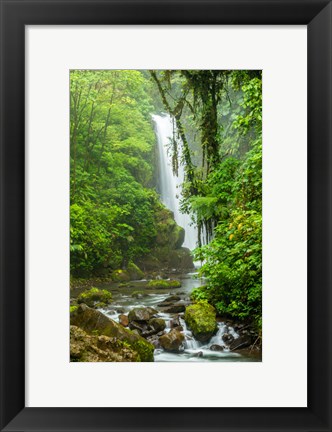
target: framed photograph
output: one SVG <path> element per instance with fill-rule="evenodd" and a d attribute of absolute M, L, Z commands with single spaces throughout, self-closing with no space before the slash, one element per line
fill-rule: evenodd
<path fill-rule="evenodd" d="M 95 431 L 182 430 L 331 430 L 331 151 L 331 1 L 175 1 L 21 1 L 1 0 L 1 431 L 74 430 Z"/>

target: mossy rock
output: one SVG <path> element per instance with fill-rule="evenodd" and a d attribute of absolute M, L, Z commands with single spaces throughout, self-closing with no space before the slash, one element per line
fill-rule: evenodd
<path fill-rule="evenodd" d="M 148 282 L 147 287 L 150 288 L 163 289 L 176 288 L 180 288 L 181 286 L 181 282 L 177 280 L 167 280 L 160 279 L 156 280 L 153 280 Z"/>
<path fill-rule="evenodd" d="M 127 270 L 119 269 L 118 270 L 114 270 L 111 274 L 111 277 L 114 282 L 129 282 L 131 279 L 129 274 Z"/>
<path fill-rule="evenodd" d="M 140 357 L 137 351 L 132 348 L 126 343 L 117 339 L 102 335 L 89 335 L 82 329 L 76 326 L 70 326 L 70 360 L 73 362 L 136 362 L 140 360 Z"/>
<path fill-rule="evenodd" d="M 71 324 L 79 327 L 89 334 L 94 335 L 104 335 L 121 341 L 125 343 L 139 354 L 139 361 L 146 362 L 150 362 L 154 361 L 153 352 L 154 354 L 154 346 L 142 337 L 123 327 L 121 324 L 117 323 L 99 311 L 88 307 L 88 306 L 81 304 L 75 312 L 71 314 Z"/>
<path fill-rule="evenodd" d="M 70 313 L 73 313 L 77 311 L 78 307 L 78 305 L 71 305 L 70 308 Z"/>
<path fill-rule="evenodd" d="M 181 247 L 184 241 L 185 235 L 184 229 L 177 224 L 174 218 L 174 214 L 169 209 L 164 208 L 159 210 L 156 214 L 156 222 L 157 228 L 156 245 L 162 247 L 166 246 L 170 249 L 175 249 Z"/>
<path fill-rule="evenodd" d="M 145 272 L 154 271 L 158 271 L 161 267 L 162 269 L 162 264 L 155 255 L 145 255 L 145 256 L 138 259 L 137 262 L 140 267 L 140 268 L 144 269 Z"/>
<path fill-rule="evenodd" d="M 185 238 L 185 231 L 182 227 L 177 225 L 175 229 L 174 236 L 175 234 L 174 245 L 175 249 L 181 248 L 184 242 Z"/>
<path fill-rule="evenodd" d="M 139 267 L 135 264 L 131 262 L 131 263 L 128 264 L 127 271 L 131 280 L 139 280 L 143 279 L 144 275 L 144 274 Z"/>
<path fill-rule="evenodd" d="M 191 330 L 196 339 L 202 342 L 205 342 L 209 340 L 217 330 L 216 311 L 211 305 L 206 302 L 198 302 L 198 303 L 191 305 L 186 308 L 184 319 Z"/>
<path fill-rule="evenodd" d="M 154 249 L 148 256 L 142 257 L 139 265 L 147 271 L 156 271 L 160 273 L 161 270 L 171 269 L 175 269 L 179 271 L 183 271 L 190 270 L 194 268 L 193 258 L 189 249 L 182 247 L 175 249 L 168 246 L 159 246 Z M 157 263 L 154 265 L 150 263 Z"/>
<path fill-rule="evenodd" d="M 170 251 L 169 256 L 169 265 L 171 268 L 175 268 L 179 270 L 186 270 L 193 269 L 194 267 L 193 258 L 189 249 L 187 248 L 182 247 L 175 250 Z"/>
<path fill-rule="evenodd" d="M 104 307 L 112 302 L 112 295 L 109 291 L 105 290 L 98 289 L 98 288 L 93 287 L 87 290 L 86 290 L 79 295 L 77 299 L 77 303 L 81 304 L 82 302 L 90 307 Z"/>

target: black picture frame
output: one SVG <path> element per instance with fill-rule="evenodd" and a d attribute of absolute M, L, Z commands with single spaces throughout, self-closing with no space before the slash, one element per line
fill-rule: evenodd
<path fill-rule="evenodd" d="M 332 324 L 331 291 L 331 127 L 332 11 L 331 0 L 184 0 L 170 1 L 158 0 L 70 0 L 66 1 L 0 0 L 1 10 L 1 200 L 1 385 L 1 431 L 8 431 L 239 431 L 331 431 Z M 25 25 L 38 25 L 137 24 L 204 24 L 307 25 L 308 37 L 308 408 L 301 408 L 74 408 L 25 408 L 25 252 L 25 125 Z"/>

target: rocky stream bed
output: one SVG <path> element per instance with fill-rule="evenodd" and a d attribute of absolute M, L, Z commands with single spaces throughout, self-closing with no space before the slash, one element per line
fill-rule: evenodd
<path fill-rule="evenodd" d="M 71 302 L 75 305 L 78 297 L 81 304 L 73 309 L 71 316 L 71 361 L 133 361 L 180 362 L 185 361 L 204 362 L 217 361 L 236 362 L 261 361 L 261 352 L 253 346 L 256 336 L 250 326 L 216 318 L 214 309 L 208 305 L 192 305 L 190 299 L 191 290 L 203 284 L 202 280 L 196 279 L 194 273 L 176 275 L 174 283 L 167 281 L 167 286 L 164 282 L 142 280 L 116 284 L 104 284 L 98 287 L 111 295 L 112 301 L 107 305 L 94 302 L 94 308 L 87 307 L 82 300 L 82 289 L 76 288 L 71 293 Z"/>

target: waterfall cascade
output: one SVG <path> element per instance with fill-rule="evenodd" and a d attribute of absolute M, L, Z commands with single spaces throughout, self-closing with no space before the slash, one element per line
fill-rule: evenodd
<path fill-rule="evenodd" d="M 174 214 L 174 218 L 178 225 L 184 228 L 185 232 L 185 238 L 183 246 L 193 250 L 196 246 L 198 235 L 197 228 L 193 223 L 189 215 L 180 212 L 180 202 L 182 186 L 184 179 L 184 170 L 183 165 L 179 164 L 178 177 L 173 174 L 172 166 L 168 152 L 169 147 L 173 136 L 173 122 L 171 118 L 168 114 L 163 115 L 152 115 L 153 121 L 155 122 L 158 147 L 159 163 L 160 177 L 159 188 L 161 200 Z"/>

